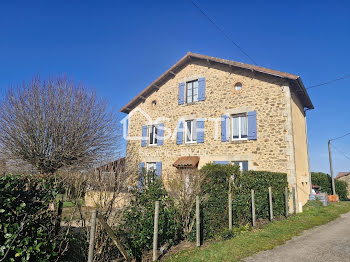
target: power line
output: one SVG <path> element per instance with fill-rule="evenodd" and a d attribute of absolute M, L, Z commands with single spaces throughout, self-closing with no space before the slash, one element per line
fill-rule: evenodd
<path fill-rule="evenodd" d="M 350 78 L 350 75 L 347 75 L 345 76 L 331 80 L 330 80 L 326 82 L 321 83 L 311 86 L 305 89 L 309 89 L 325 85 L 341 80 L 345 79 Z"/>
<path fill-rule="evenodd" d="M 329 140 L 332 141 L 343 138 L 344 137 L 350 135 L 350 133 L 347 133 L 343 135 L 332 139 Z"/>
<path fill-rule="evenodd" d="M 350 160 L 350 156 L 349 158 L 344 152 L 340 150 L 333 144 L 333 148 L 334 148 L 345 157 L 349 160 Z"/>
<path fill-rule="evenodd" d="M 233 39 L 232 41 L 232 39 L 220 26 L 216 24 L 214 20 L 203 10 L 202 10 L 198 4 L 191 0 L 188 0 L 208 19 L 221 33 L 223 33 L 226 38 L 234 45 L 247 57 L 256 65 L 258 64 L 239 46 Z"/>

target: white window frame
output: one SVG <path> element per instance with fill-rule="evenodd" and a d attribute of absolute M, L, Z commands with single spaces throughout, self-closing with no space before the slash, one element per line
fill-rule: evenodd
<path fill-rule="evenodd" d="M 185 143 L 189 144 L 193 143 L 197 143 L 197 138 L 195 135 L 196 139 L 195 141 L 194 139 L 194 135 L 197 131 L 196 127 L 194 127 L 194 126 L 196 122 L 195 120 L 186 120 L 185 123 Z M 191 122 L 191 129 L 189 130 L 187 127 L 187 123 L 190 122 Z M 190 138 L 192 139 L 188 140 L 188 138 L 187 133 L 189 132 L 190 131 Z"/>
<path fill-rule="evenodd" d="M 247 140 L 248 138 L 248 118 L 247 113 L 242 113 L 244 114 L 236 114 L 231 116 L 231 139 L 232 141 L 243 140 Z M 234 133 L 234 123 L 233 119 L 235 118 L 238 118 L 238 125 L 239 123 L 238 132 L 239 134 L 238 138 L 235 138 L 233 137 Z M 242 133 L 241 118 L 244 117 L 246 118 L 246 137 L 242 137 Z"/>
<path fill-rule="evenodd" d="M 186 104 L 190 104 L 198 102 L 199 90 L 199 83 L 198 79 L 195 80 L 186 82 Z M 194 90 L 197 89 L 197 98 L 194 102 L 194 96 L 195 98 L 194 93 L 195 93 Z M 188 99 L 189 95 L 188 94 L 190 90 L 191 94 L 190 97 L 192 97 L 192 101 L 191 102 L 187 101 L 190 99 Z M 189 91 L 188 86 L 190 84 L 192 84 L 192 87 Z M 194 88 L 194 83 L 197 83 L 197 88 Z"/>
<path fill-rule="evenodd" d="M 158 129 L 156 125 L 152 125 L 148 126 L 148 135 L 149 145 L 152 146 L 156 146 L 158 143 L 158 136 L 157 138 L 158 133 Z M 153 133 L 153 139 L 151 139 L 151 130 Z"/>
<path fill-rule="evenodd" d="M 152 171 L 156 171 L 156 162 L 146 162 L 146 171 L 148 172 L 154 170 Z"/>
<path fill-rule="evenodd" d="M 249 169 L 249 162 L 245 160 L 241 160 L 243 161 L 233 161 L 232 164 L 233 165 L 237 164 L 237 162 L 241 172 L 242 170 L 243 172 L 243 162 L 247 162 L 248 166 L 248 171 Z"/>

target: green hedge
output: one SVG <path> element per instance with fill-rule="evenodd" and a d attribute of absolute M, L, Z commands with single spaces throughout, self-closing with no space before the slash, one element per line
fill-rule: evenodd
<path fill-rule="evenodd" d="M 256 171 L 240 172 L 238 166 L 213 164 L 207 164 L 201 170 L 201 175 L 205 176 L 201 189 L 202 231 L 203 239 L 209 239 L 221 236 L 227 232 L 228 224 L 228 194 L 231 190 L 233 197 L 232 208 L 233 206 L 233 224 L 236 226 L 241 226 L 251 222 L 251 189 L 255 189 L 255 198 L 256 214 L 257 218 L 269 218 L 269 210 L 268 187 L 272 187 L 273 196 L 274 214 L 276 216 L 285 215 L 285 200 L 284 195 L 285 189 L 288 185 L 286 173 L 279 173 L 260 171 Z M 194 240 L 195 231 L 192 234 Z M 231 179 L 234 174 L 234 180 Z"/>
<path fill-rule="evenodd" d="M 239 167 L 235 165 L 223 165 L 208 163 L 201 170 L 201 174 L 204 178 L 201 188 L 202 227 L 202 234 L 204 239 L 210 239 L 223 232 L 228 226 L 228 193 L 230 189 L 230 183 L 232 185 L 232 175 L 238 176 L 239 172 Z"/>
<path fill-rule="evenodd" d="M 233 189 L 233 224 L 243 224 L 251 221 L 251 189 L 254 189 L 255 193 L 255 198 L 256 218 L 269 219 L 269 204 L 268 187 L 272 187 L 273 208 L 274 216 L 285 215 L 285 197 L 284 195 L 285 189 L 288 185 L 286 173 L 279 173 L 263 171 L 247 171 L 238 176 L 235 181 L 235 185 Z"/>
<path fill-rule="evenodd" d="M 48 210 L 49 203 L 54 202 L 58 192 L 54 179 L 51 177 L 28 175 L 13 175 L 9 174 L 0 176 L 0 260 L 6 256 L 5 261 L 49 261 L 56 260 L 60 254 L 60 251 L 65 247 L 66 241 L 65 237 L 55 233 L 55 213 Z"/>
<path fill-rule="evenodd" d="M 312 172 L 311 174 L 312 184 L 321 186 L 321 192 L 325 192 L 329 194 L 332 194 L 332 190 L 331 177 L 327 174 L 320 172 Z M 339 180 L 335 179 L 335 183 L 336 193 L 339 197 L 339 199 L 344 201 L 347 200 L 348 191 L 347 187 L 347 183 L 344 181 Z"/>

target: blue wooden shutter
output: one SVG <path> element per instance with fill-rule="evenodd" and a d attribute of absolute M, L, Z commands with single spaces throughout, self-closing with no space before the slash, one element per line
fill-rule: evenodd
<path fill-rule="evenodd" d="M 243 161 L 242 164 L 242 171 L 248 171 L 248 161 Z"/>
<path fill-rule="evenodd" d="M 256 111 L 251 111 L 249 112 L 248 113 L 248 139 L 251 140 L 257 140 L 257 116 Z"/>
<path fill-rule="evenodd" d="M 164 141 L 164 124 L 159 124 L 157 127 L 157 145 L 163 145 Z"/>
<path fill-rule="evenodd" d="M 221 164 L 222 165 L 229 164 L 229 161 L 213 161 L 214 164 Z"/>
<path fill-rule="evenodd" d="M 198 81 L 198 101 L 204 101 L 205 99 L 205 78 L 199 78 Z"/>
<path fill-rule="evenodd" d="M 196 121 L 197 123 L 197 143 L 204 143 L 204 121 L 202 120 L 198 120 Z"/>
<path fill-rule="evenodd" d="M 157 178 L 160 178 L 162 173 L 162 162 L 156 162 L 156 174 Z"/>
<path fill-rule="evenodd" d="M 143 170 L 145 168 L 145 164 L 144 162 L 140 162 L 139 165 L 139 176 L 138 187 L 141 188 L 142 188 L 144 180 L 143 181 L 144 177 Z"/>
<path fill-rule="evenodd" d="M 179 87 L 178 98 L 178 104 L 180 105 L 184 104 L 184 89 L 185 83 L 183 82 L 181 83 L 179 83 Z"/>
<path fill-rule="evenodd" d="M 224 142 L 228 142 L 229 140 L 229 132 L 227 132 L 228 127 L 229 125 L 229 121 L 228 121 L 229 119 L 227 115 L 223 115 L 221 119 L 221 141 Z"/>
<path fill-rule="evenodd" d="M 147 126 L 142 126 L 142 135 L 141 146 L 144 147 L 146 146 L 147 134 Z"/>
<path fill-rule="evenodd" d="M 180 121 L 178 125 L 177 136 L 177 143 L 178 145 L 183 143 L 183 121 Z"/>

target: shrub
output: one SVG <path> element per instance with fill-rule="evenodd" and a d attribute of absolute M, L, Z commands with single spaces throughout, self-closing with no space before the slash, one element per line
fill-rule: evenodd
<path fill-rule="evenodd" d="M 275 216 L 285 215 L 285 199 L 284 195 L 285 189 L 288 185 L 286 173 L 279 173 L 263 171 L 247 171 L 238 176 L 235 181 L 235 185 L 233 189 L 233 219 L 234 224 L 243 224 L 251 221 L 251 189 L 254 189 L 255 193 L 255 200 L 256 218 L 269 219 L 269 210 L 268 187 L 272 188 L 273 211 Z"/>
<path fill-rule="evenodd" d="M 233 217 L 233 224 L 237 227 L 245 226 L 251 222 L 251 189 L 255 189 L 256 218 L 269 218 L 268 187 L 272 186 L 274 216 L 284 215 L 285 209 L 285 202 L 284 195 L 285 189 L 288 185 L 286 173 L 279 173 L 260 171 L 254 171 L 240 172 L 238 166 L 229 165 L 207 164 L 201 170 L 201 174 L 205 177 L 201 186 L 202 232 L 203 239 L 217 238 L 215 237 L 227 238 L 235 234 L 227 234 L 228 222 L 228 193 L 232 191 L 233 199 L 232 203 Z M 195 237 L 195 230 L 192 231 L 192 241 Z"/>
<path fill-rule="evenodd" d="M 320 172 L 312 172 L 311 174 L 312 184 L 321 186 L 321 192 L 325 192 L 328 194 L 332 194 L 332 186 L 331 177 L 327 174 Z M 340 200 L 347 200 L 348 191 L 347 187 L 347 183 L 344 181 L 339 180 L 335 179 L 335 184 L 336 194 L 338 194 Z"/>
<path fill-rule="evenodd" d="M 239 167 L 235 165 L 223 165 L 208 163 L 201 170 L 201 174 L 204 178 L 201 187 L 201 198 L 202 220 L 203 230 L 202 234 L 204 239 L 209 239 L 214 237 L 225 230 L 228 226 L 228 194 L 232 185 L 232 176 L 235 175 L 235 178 L 239 173 Z"/>
<path fill-rule="evenodd" d="M 50 203 L 54 202 L 58 192 L 58 188 L 54 178 L 50 177 L 31 175 L 13 175 L 9 174 L 0 176 L 0 241 L 1 245 L 0 250 L 0 260 L 9 261 L 49 261 L 57 259 L 65 248 L 67 244 L 66 238 L 59 232 L 55 230 L 56 215 L 48 209 Z"/>
<path fill-rule="evenodd" d="M 177 216 L 173 201 L 168 195 L 162 184 L 161 180 L 155 176 L 153 172 L 141 176 L 145 177 L 143 187 L 134 191 L 134 195 L 130 205 L 124 213 L 124 221 L 119 228 L 120 233 L 124 235 L 128 249 L 137 260 L 140 260 L 144 252 L 152 249 L 154 224 L 154 217 L 155 201 L 159 199 L 160 205 L 159 209 L 158 236 L 158 245 L 162 246 L 165 244 L 174 244 L 179 240 L 180 234 L 180 226 L 177 222 L 176 216 Z"/>

